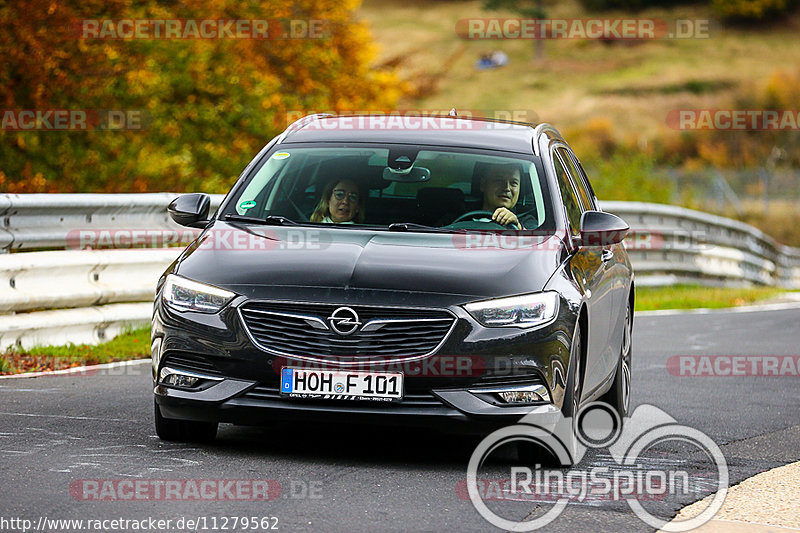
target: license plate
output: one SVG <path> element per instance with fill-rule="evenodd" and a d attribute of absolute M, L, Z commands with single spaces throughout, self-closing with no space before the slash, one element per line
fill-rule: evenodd
<path fill-rule="evenodd" d="M 391 401 L 401 401 L 403 393 L 403 373 L 370 372 L 354 371 L 336 371 L 282 367 L 280 395 L 295 398 L 346 400 Z"/>

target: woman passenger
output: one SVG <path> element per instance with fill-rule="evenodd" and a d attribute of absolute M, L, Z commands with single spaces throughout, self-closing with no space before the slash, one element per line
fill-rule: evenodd
<path fill-rule="evenodd" d="M 319 204 L 311 216 L 311 222 L 342 224 L 363 223 L 364 219 L 366 196 L 355 181 L 347 179 L 331 180 L 323 190 Z"/>

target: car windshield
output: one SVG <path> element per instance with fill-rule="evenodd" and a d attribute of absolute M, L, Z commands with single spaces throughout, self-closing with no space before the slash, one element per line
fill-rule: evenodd
<path fill-rule="evenodd" d="M 511 154 L 498 156 L 496 151 L 453 149 L 438 147 L 398 145 L 330 147 L 293 145 L 284 145 L 269 153 L 220 214 L 222 218 L 248 220 L 266 220 L 304 224 L 338 224 L 342 227 L 365 226 L 412 231 L 455 231 L 468 229 L 489 230 L 522 229 L 549 232 L 554 229 L 551 203 L 546 181 L 537 169 L 533 156 Z M 508 208 L 518 219 L 519 225 L 503 226 L 491 220 L 491 214 L 499 206 Z"/>

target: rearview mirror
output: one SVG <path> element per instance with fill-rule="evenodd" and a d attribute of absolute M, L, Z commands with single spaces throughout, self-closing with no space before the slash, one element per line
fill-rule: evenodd
<path fill-rule="evenodd" d="M 430 180 L 431 178 L 430 170 L 423 167 L 410 167 L 406 169 L 397 169 L 389 167 L 385 167 L 382 176 L 384 180 L 391 182 L 425 182 Z"/>
<path fill-rule="evenodd" d="M 610 213 L 598 211 L 587 211 L 583 213 L 581 220 L 580 237 L 573 238 L 573 243 L 579 246 L 591 246 L 602 247 L 621 242 L 625 237 L 630 229 L 628 224 L 619 217 Z"/>
<path fill-rule="evenodd" d="M 192 193 L 179 196 L 172 201 L 167 208 L 170 216 L 175 222 L 183 226 L 203 228 L 207 222 L 210 205 L 210 198 L 207 194 L 199 193 Z"/>

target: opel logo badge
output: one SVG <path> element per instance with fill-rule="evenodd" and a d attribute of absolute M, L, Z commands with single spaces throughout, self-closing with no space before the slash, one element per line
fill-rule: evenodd
<path fill-rule="evenodd" d="M 352 308 L 346 307 L 338 307 L 327 319 L 333 331 L 343 336 L 349 335 L 356 331 L 361 324 L 361 323 L 357 314 Z"/>

